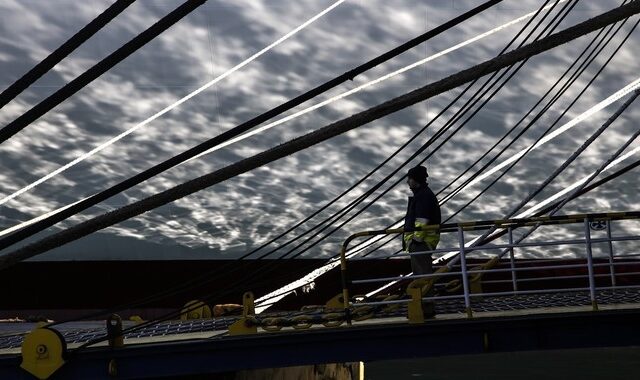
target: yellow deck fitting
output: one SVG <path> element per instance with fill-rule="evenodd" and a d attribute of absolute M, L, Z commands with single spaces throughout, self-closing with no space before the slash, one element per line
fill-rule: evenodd
<path fill-rule="evenodd" d="M 38 327 L 25 336 L 22 346 L 22 362 L 21 367 L 39 379 L 47 379 L 56 371 L 63 366 L 65 362 L 64 357 L 66 354 L 66 342 L 59 332 L 50 328 L 42 327 Z"/>
<path fill-rule="evenodd" d="M 138 315 L 134 315 L 129 317 L 129 320 L 135 322 L 136 325 L 140 324 L 144 322 L 146 322 Z"/>
<path fill-rule="evenodd" d="M 242 318 L 235 322 L 229 326 L 229 335 L 240 335 L 257 334 L 257 326 L 250 321 L 255 315 L 254 296 L 252 292 L 246 292 L 243 296 L 243 311 Z"/>
<path fill-rule="evenodd" d="M 326 302 L 325 307 L 328 309 L 344 309 L 344 297 L 342 293 L 340 293 L 333 297 L 329 300 Z"/>
<path fill-rule="evenodd" d="M 422 290 L 419 286 L 415 288 L 408 288 L 407 293 L 411 296 L 411 300 L 408 305 L 408 315 L 409 323 L 413 324 L 424 323 L 425 320 L 422 305 Z"/>
<path fill-rule="evenodd" d="M 188 302 L 183 306 L 180 317 L 180 320 L 187 320 L 198 319 L 211 318 L 212 316 L 211 308 L 202 301 L 197 300 L 193 300 Z"/>

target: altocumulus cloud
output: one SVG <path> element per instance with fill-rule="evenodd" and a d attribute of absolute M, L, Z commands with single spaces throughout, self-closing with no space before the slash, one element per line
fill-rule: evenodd
<path fill-rule="evenodd" d="M 6 228 L 92 194 L 241 123 L 479 4 L 475 1 L 376 1 L 353 0 L 344 3 L 299 34 L 183 105 L 98 154 L 0 207 L 0 228 Z M 46 254 L 41 258 L 210 258 L 237 257 L 289 227 L 332 199 L 387 157 L 459 93 L 457 89 L 346 134 Z M 12 193 L 134 125 L 236 65 L 330 5 L 331 1 L 209 1 L 175 26 L 0 147 L 0 197 Z M 57 230 L 212 171 L 495 56 L 522 26 L 517 25 L 406 73 L 268 131 L 171 170 L 48 231 Z M 439 190 L 475 160 L 531 107 L 590 41 L 588 36 L 531 59 L 476 117 L 429 159 L 432 188 Z M 0 2 L 0 85 L 6 87 L 104 9 L 104 1 L 4 1 Z M 139 0 L 116 20 L 0 112 L 0 123 L 6 124 L 176 7 L 179 1 Z M 615 110 L 616 103 L 523 159 L 501 182 L 458 216 L 456 220 L 501 218 L 559 165 Z M 507 1 L 455 29 L 311 101 L 316 103 L 442 50 L 536 9 L 538 1 Z M 572 166 L 535 200 L 554 194 L 594 170 L 633 132 L 640 112 L 635 104 Z M 633 48 L 639 41 L 635 33 L 584 95 L 559 122 L 563 124 L 633 80 L 639 71 Z M 310 257 L 333 255 L 340 241 L 351 231 L 385 226 L 403 215 L 407 190 L 401 185 L 331 238 L 308 252 Z M 570 203 L 564 212 L 631 210 L 638 204 L 636 177 L 631 173 L 581 200 Z M 633 18 L 566 96 L 506 153 L 503 160 L 532 143 L 564 109 L 630 29 Z M 453 114 L 451 110 L 380 172 L 320 216 L 327 216 L 352 200 L 402 162 Z M 559 27 L 570 26 L 619 4 L 619 1 L 582 1 Z M 444 208 L 444 215 L 451 214 L 483 188 L 481 183 L 452 199 Z"/>

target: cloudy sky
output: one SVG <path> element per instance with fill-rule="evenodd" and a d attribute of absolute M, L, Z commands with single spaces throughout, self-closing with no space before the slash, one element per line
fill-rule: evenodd
<path fill-rule="evenodd" d="M 0 229 L 5 229 L 98 192 L 249 119 L 479 5 L 481 1 L 441 0 L 347 0 L 299 33 L 195 97 L 104 150 L 25 193 L 0 206 Z M 461 92 L 456 89 L 328 141 L 41 256 L 46 259 L 234 258 L 260 245 L 330 201 L 394 152 Z M 320 0 L 210 1 L 49 113 L 0 146 L 0 197 L 4 198 L 135 125 L 237 65 L 334 3 Z M 51 233 L 223 167 L 495 56 L 525 24 L 520 23 L 381 83 L 169 171 L 47 231 Z M 479 157 L 535 104 L 595 36 L 591 34 L 529 60 L 505 87 L 452 138 L 429 158 L 430 186 L 438 192 Z M 0 0 L 0 86 L 3 90 L 111 4 L 102 0 L 82 1 Z M 14 101 L 0 110 L 0 123 L 4 126 L 181 4 L 172 0 L 139 0 Z M 507 214 L 621 105 L 619 100 L 530 154 L 474 204 L 455 216 L 454 221 L 501 218 Z M 330 98 L 459 43 L 537 9 L 542 1 L 508 0 L 436 38 L 295 109 L 291 113 Z M 636 130 L 640 104 L 633 104 L 587 151 L 529 205 L 541 201 L 595 170 Z M 556 125 L 562 125 L 637 79 L 640 32 L 635 31 L 592 85 Z M 345 236 L 358 230 L 382 228 L 404 215 L 408 191 L 402 183 L 337 234 L 309 251 L 307 258 L 334 255 Z M 634 17 L 626 24 L 576 83 L 498 162 L 527 147 L 556 120 L 617 47 L 638 19 Z M 637 174 L 631 173 L 566 206 L 564 213 L 637 210 Z M 397 167 L 453 115 L 458 103 L 388 165 L 314 221 L 318 222 L 348 203 Z M 621 0 L 581 0 L 560 26 L 560 30 L 619 5 Z M 495 174 L 458 195 L 442 207 L 445 218 L 455 212 L 494 178 Z M 619 229 L 631 231 L 634 223 L 624 223 Z M 637 159 L 635 154 L 618 167 Z M 634 141 L 627 152 L 640 146 Z"/>

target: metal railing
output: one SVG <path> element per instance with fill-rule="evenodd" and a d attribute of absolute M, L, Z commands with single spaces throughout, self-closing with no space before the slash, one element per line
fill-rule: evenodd
<path fill-rule="evenodd" d="M 384 283 L 413 280 L 409 287 L 423 286 L 423 290 L 420 302 L 448 299 L 463 298 L 467 315 L 472 316 L 472 300 L 471 283 L 482 279 L 485 274 L 510 274 L 509 280 L 497 280 L 503 283 L 511 282 L 511 289 L 494 292 L 476 292 L 472 296 L 494 296 L 539 293 L 553 293 L 573 291 L 588 291 L 593 311 L 598 309 L 596 290 L 607 289 L 640 288 L 640 281 L 637 285 L 620 287 L 615 278 L 637 274 L 639 272 L 617 273 L 616 268 L 627 265 L 640 265 L 640 260 L 629 259 L 634 255 L 616 255 L 614 251 L 614 243 L 640 240 L 639 235 L 623 236 L 613 236 L 611 221 L 640 220 L 640 212 L 622 212 L 616 213 L 582 214 L 522 219 L 497 220 L 426 226 L 425 230 L 439 230 L 441 234 L 457 233 L 457 245 L 425 252 L 405 253 L 377 258 L 379 259 L 426 254 L 447 256 L 449 261 L 431 274 L 413 275 L 353 280 L 348 277 L 348 260 L 359 260 L 354 256 L 348 257 L 348 246 L 355 238 L 383 235 L 400 234 L 405 232 L 402 228 L 359 232 L 348 237 L 343 244 L 340 255 L 342 290 L 346 318 L 349 323 L 352 307 L 394 305 L 400 303 L 410 303 L 412 299 L 372 302 L 352 302 L 349 297 L 351 285 L 360 284 Z M 529 242 L 514 242 L 514 230 L 526 226 L 536 227 L 554 225 L 578 225 L 582 223 L 581 236 L 571 239 Z M 583 255 L 576 255 L 576 259 L 586 259 L 584 263 L 566 264 L 566 258 L 548 258 L 526 262 L 534 266 L 522 266 L 523 262 L 516 260 L 516 249 L 550 247 L 585 247 L 580 249 Z M 431 296 L 425 297 L 427 290 L 437 281 L 446 277 L 454 278 L 450 283 L 462 282 L 462 294 Z M 585 286 L 557 288 L 544 287 L 540 289 L 521 290 L 518 285 L 538 281 L 543 282 L 553 280 L 575 280 L 587 278 Z M 488 241 L 507 235 L 508 242 L 504 244 L 485 244 L 467 243 L 465 233 L 469 231 L 479 231 L 493 229 Z M 544 270 L 575 269 L 586 268 L 586 274 L 579 274 L 543 276 L 532 278 L 519 278 L 519 274 Z M 497 250 L 501 251 L 479 267 L 469 269 L 467 258 L 470 253 L 478 253 Z M 607 255 L 606 262 L 594 262 L 593 249 L 594 244 L 606 244 Z M 610 286 L 596 287 L 596 277 L 608 277 Z M 606 237 L 592 237 L 591 229 L 606 231 Z M 608 267 L 608 273 L 596 274 L 596 268 Z M 565 264 L 549 265 L 557 262 L 565 262 Z M 499 260 L 508 255 L 508 261 Z M 628 261 L 617 261 L 626 257 Z"/>

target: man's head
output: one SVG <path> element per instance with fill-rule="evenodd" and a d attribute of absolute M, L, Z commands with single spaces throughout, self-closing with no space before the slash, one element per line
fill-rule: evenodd
<path fill-rule="evenodd" d="M 426 180 L 428 176 L 426 167 L 420 165 L 409 169 L 407 176 L 408 178 L 407 182 L 410 188 L 414 190 L 420 187 L 421 185 L 426 184 Z"/>

